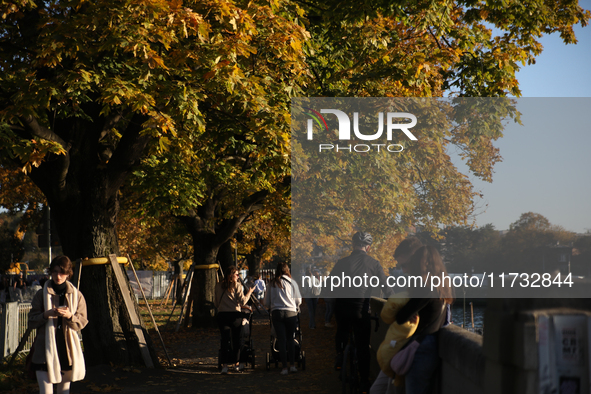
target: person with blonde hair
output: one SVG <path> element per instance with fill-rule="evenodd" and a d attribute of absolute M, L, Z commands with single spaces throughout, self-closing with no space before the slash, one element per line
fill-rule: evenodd
<path fill-rule="evenodd" d="M 69 394 L 71 382 L 82 380 L 85 375 L 85 364 L 81 346 L 77 331 L 82 329 L 88 324 L 86 303 L 84 297 L 68 279 L 73 275 L 71 260 L 66 256 L 58 256 L 52 260 L 49 269 L 52 278 L 45 282 L 43 288 L 36 293 L 31 303 L 32 307 L 29 313 L 29 325 L 37 330 L 32 361 L 41 394 L 53 393 L 53 385 L 57 384 L 57 393 Z"/>

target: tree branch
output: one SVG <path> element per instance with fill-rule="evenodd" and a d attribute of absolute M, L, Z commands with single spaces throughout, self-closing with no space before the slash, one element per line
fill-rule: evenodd
<path fill-rule="evenodd" d="M 69 149 L 65 141 L 51 130 L 43 126 L 38 123 L 37 119 L 30 115 L 25 117 L 18 117 L 24 125 L 26 130 L 30 132 L 34 136 L 47 140 L 56 142 L 62 146 L 65 150 Z"/>
<path fill-rule="evenodd" d="M 147 145 L 154 137 L 146 133 L 142 133 L 143 129 L 143 124 L 148 118 L 143 115 L 135 114 L 129 124 L 107 165 L 108 174 L 109 178 L 108 183 L 108 192 L 113 193 L 117 191 L 123 183 L 134 165 L 139 161 Z"/>
<path fill-rule="evenodd" d="M 111 116 L 106 119 L 101 132 L 100 131 L 99 140 L 100 140 L 106 136 L 115 126 L 122 118 L 122 114 L 116 114 L 112 116 Z"/>

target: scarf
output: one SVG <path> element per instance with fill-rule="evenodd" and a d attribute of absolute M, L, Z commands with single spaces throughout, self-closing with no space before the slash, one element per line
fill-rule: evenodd
<path fill-rule="evenodd" d="M 49 318 L 45 326 L 45 352 L 47 369 L 50 382 L 56 384 L 62 382 L 62 377 L 60 364 L 56 342 L 56 336 L 62 333 L 56 333 L 57 322 L 58 318 Z M 79 338 L 76 332 L 64 324 L 63 332 L 69 357 L 72 363 L 72 381 L 82 380 L 85 375 L 85 364 Z M 44 297 L 44 309 L 46 311 L 58 306 L 59 300 L 58 295 L 54 296 L 48 292 L 49 280 L 44 285 L 43 293 Z M 66 293 L 66 303 L 70 312 L 74 315 L 77 310 L 78 304 L 77 289 L 75 293 Z M 72 286 L 68 282 L 66 286 Z"/>

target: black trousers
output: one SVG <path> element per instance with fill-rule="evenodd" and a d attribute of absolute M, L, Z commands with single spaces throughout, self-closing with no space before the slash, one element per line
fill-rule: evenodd
<path fill-rule="evenodd" d="M 221 336 L 221 358 L 220 362 L 223 364 L 235 364 L 240 358 L 240 336 L 242 325 L 242 320 L 243 316 L 241 312 L 218 312 L 217 317 L 217 321 Z"/>
<path fill-rule="evenodd" d="M 277 350 L 279 351 L 280 359 L 284 368 L 288 368 L 288 361 L 293 364 L 295 359 L 295 349 L 294 336 L 297 324 L 297 316 L 296 312 L 281 310 L 276 310 L 272 312 L 272 320 L 277 338 Z"/>
<path fill-rule="evenodd" d="M 367 383 L 369 379 L 370 363 L 370 348 L 371 320 L 369 314 L 365 313 L 359 313 L 345 310 L 337 306 L 335 313 L 337 325 L 337 329 L 335 337 L 336 352 L 338 354 L 343 352 L 348 342 L 350 332 L 352 329 L 355 337 L 359 372 L 362 384 Z"/>

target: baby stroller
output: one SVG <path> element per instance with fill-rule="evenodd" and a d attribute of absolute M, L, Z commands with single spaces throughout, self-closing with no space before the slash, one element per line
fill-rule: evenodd
<path fill-rule="evenodd" d="M 252 317 L 253 313 L 251 308 L 243 305 L 242 310 L 243 317 L 240 337 L 240 362 L 245 362 L 246 366 L 255 369 L 255 350 L 252 337 Z M 218 352 L 218 370 L 222 370 L 221 355 L 221 347 Z"/>
<path fill-rule="evenodd" d="M 294 361 L 300 369 L 305 370 L 306 362 L 305 353 L 302 349 L 302 335 L 300 321 L 300 315 L 298 311 L 296 329 L 294 335 Z M 273 362 L 276 368 L 279 366 L 280 358 L 279 350 L 277 348 L 277 340 L 272 320 L 270 313 L 271 336 L 270 337 L 270 350 L 272 351 L 266 353 L 266 369 L 269 371 Z"/>

